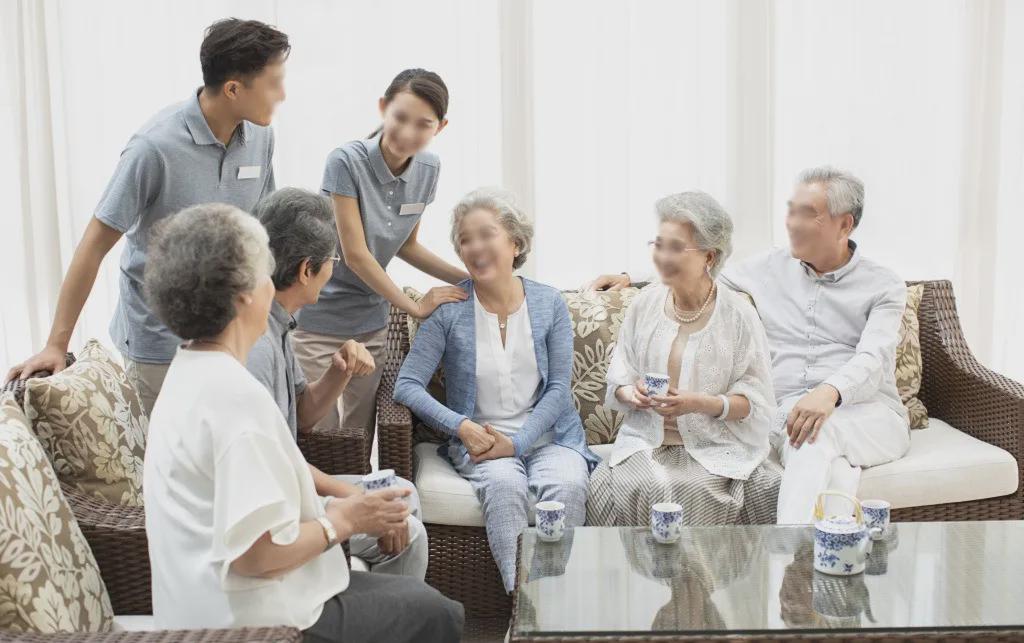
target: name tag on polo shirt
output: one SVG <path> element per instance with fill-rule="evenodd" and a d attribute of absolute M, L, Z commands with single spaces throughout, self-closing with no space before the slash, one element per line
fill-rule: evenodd
<path fill-rule="evenodd" d="M 410 203 L 408 204 L 403 204 L 400 209 L 399 216 L 406 216 L 422 214 L 425 209 L 425 203 Z"/>
<path fill-rule="evenodd" d="M 261 177 L 261 166 L 240 166 L 238 169 L 237 179 L 241 180 L 248 179 L 255 179 Z"/>

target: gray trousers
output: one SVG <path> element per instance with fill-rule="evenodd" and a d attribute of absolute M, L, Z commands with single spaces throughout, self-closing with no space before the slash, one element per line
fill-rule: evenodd
<path fill-rule="evenodd" d="M 369 565 L 371 572 L 396 575 L 408 576 L 421 580 L 425 578 L 428 561 L 428 545 L 427 534 L 421 520 L 420 503 L 417 491 L 412 483 L 402 478 L 398 478 L 398 487 L 412 489 L 412 494 L 407 498 L 411 514 L 407 521 L 409 528 L 409 543 L 405 550 L 396 555 L 387 555 L 380 552 L 377 538 L 366 534 L 355 534 L 349 540 L 350 555 L 360 558 Z M 335 475 L 336 479 L 355 485 L 361 484 L 362 475 Z"/>
<path fill-rule="evenodd" d="M 514 590 L 517 538 L 528 525 L 530 494 L 534 495 L 538 502 L 554 500 L 565 504 L 565 527 L 583 526 L 585 519 L 589 473 L 586 461 L 581 455 L 572 449 L 551 443 L 537 448 L 522 458 L 511 457 L 485 461 L 475 465 L 467 455 L 454 464 L 457 471 L 470 482 L 482 506 L 490 548 L 500 571 L 506 592 Z"/>
<path fill-rule="evenodd" d="M 153 408 L 169 368 L 170 364 L 153 364 L 133 361 L 122 353 L 126 377 L 136 390 L 139 396 L 142 407 L 146 414 L 147 418 L 151 416 Z"/>
<path fill-rule="evenodd" d="M 328 600 L 318 621 L 304 632 L 304 640 L 308 643 L 384 643 L 441 643 L 458 642 L 461 638 L 464 622 L 464 611 L 462 605 L 445 597 L 439 592 L 422 581 L 411 578 L 353 571 L 347 589 Z"/>

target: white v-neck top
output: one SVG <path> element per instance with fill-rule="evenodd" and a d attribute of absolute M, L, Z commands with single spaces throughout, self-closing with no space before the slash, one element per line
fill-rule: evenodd
<path fill-rule="evenodd" d="M 507 318 L 506 343 L 502 345 L 498 316 L 485 310 L 479 301 L 475 298 L 476 360 L 477 391 L 474 418 L 479 425 L 490 424 L 510 437 L 519 431 L 541 396 L 541 379 L 537 363 L 528 308 L 526 301 Z M 550 442 L 554 437 L 550 431 L 534 442 L 533 448 Z"/>
<path fill-rule="evenodd" d="M 336 546 L 277 578 L 251 578 L 234 573 L 230 565 L 267 531 L 276 545 L 292 544 L 299 536 L 299 523 L 325 515 L 322 500 L 317 495 L 309 468 L 272 396 L 239 362 L 225 353 L 179 350 L 171 364 L 151 418 L 144 467 L 144 503 L 152 579 L 153 616 L 158 629 L 186 629 L 256 627 L 284 625 L 305 629 L 317 622 L 326 600 L 346 589 L 350 577 L 342 548 Z"/>

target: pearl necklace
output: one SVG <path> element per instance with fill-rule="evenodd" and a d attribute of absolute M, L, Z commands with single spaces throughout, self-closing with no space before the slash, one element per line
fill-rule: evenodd
<path fill-rule="evenodd" d="M 676 317 L 679 322 L 688 324 L 696 321 L 702 317 L 713 297 L 716 291 L 716 285 L 713 280 L 712 286 L 706 299 L 694 316 L 688 317 L 685 313 L 685 311 L 681 311 L 675 301 L 675 298 L 673 294 L 673 310 Z"/>

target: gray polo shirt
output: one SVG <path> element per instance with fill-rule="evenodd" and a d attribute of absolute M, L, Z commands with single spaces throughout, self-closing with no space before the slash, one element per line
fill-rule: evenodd
<path fill-rule="evenodd" d="M 367 247 L 380 265 L 385 269 L 405 242 L 420 219 L 424 208 L 434 200 L 440 169 L 439 159 L 431 153 L 423 152 L 415 155 L 404 172 L 398 178 L 392 174 L 384 160 L 379 135 L 373 139 L 350 142 L 332 151 L 327 158 L 321 190 L 326 195 L 334 194 L 357 198 Z M 306 331 L 348 338 L 360 334 L 379 330 L 387 325 L 389 303 L 363 282 L 343 261 L 334 270 L 332 277 L 321 292 L 317 303 L 303 308 L 298 317 L 299 328 Z"/>
<path fill-rule="evenodd" d="M 272 129 L 244 122 L 238 126 L 227 147 L 216 139 L 202 114 L 197 93 L 184 102 L 161 111 L 132 136 L 121 155 L 118 165 L 95 211 L 96 219 L 124 234 L 126 241 L 120 263 L 121 273 L 118 304 L 110 326 L 110 333 L 118 349 L 132 360 L 149 363 L 170 363 L 180 342 L 160 321 L 146 304 L 143 293 L 143 274 L 150 235 L 154 225 L 166 217 L 192 205 L 210 202 L 222 202 L 250 211 L 260 198 L 275 189 L 271 160 L 274 146 Z"/>
<path fill-rule="evenodd" d="M 292 316 L 275 300 L 272 304 L 266 332 L 256 341 L 247 358 L 247 368 L 256 379 L 268 389 L 280 409 L 292 432 L 293 437 L 297 437 L 297 400 L 307 388 L 307 380 L 295 357 L 290 334 L 295 327 L 295 322 Z"/>

